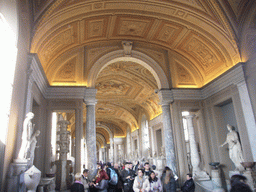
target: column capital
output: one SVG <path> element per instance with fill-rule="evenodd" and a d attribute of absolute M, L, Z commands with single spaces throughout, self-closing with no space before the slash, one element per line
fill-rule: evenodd
<path fill-rule="evenodd" d="M 159 89 L 158 95 L 160 100 L 160 104 L 163 105 L 170 105 L 174 100 L 172 91 L 170 90 L 161 89 L 160 91 Z"/>
<path fill-rule="evenodd" d="M 84 101 L 86 104 L 87 105 L 95 105 L 97 102 L 96 96 L 97 90 L 98 89 L 92 88 L 86 88 L 84 96 Z"/>

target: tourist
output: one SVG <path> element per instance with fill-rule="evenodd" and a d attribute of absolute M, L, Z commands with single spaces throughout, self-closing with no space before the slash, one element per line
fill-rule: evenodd
<path fill-rule="evenodd" d="M 150 191 L 150 186 L 149 181 L 147 177 L 148 176 L 144 176 L 144 170 L 142 169 L 138 169 L 138 174 L 135 178 L 134 182 L 133 187 L 134 192 L 146 192 Z"/>
<path fill-rule="evenodd" d="M 118 184 L 116 186 L 116 192 L 122 192 L 123 188 L 123 184 L 120 174 L 120 168 L 118 164 L 116 162 L 114 165 L 114 169 L 116 172 L 118 176 Z"/>
<path fill-rule="evenodd" d="M 252 192 L 252 191 L 249 185 L 246 183 L 247 179 L 245 176 L 238 174 L 237 175 L 233 175 L 231 178 L 230 183 L 231 181 L 231 188 L 230 192 Z"/>
<path fill-rule="evenodd" d="M 97 174 L 95 178 L 95 184 L 98 185 L 96 184 L 100 183 L 100 181 L 104 178 L 107 180 L 109 180 L 109 178 L 105 170 L 103 170 L 100 163 L 97 163 L 97 170 L 98 168 Z"/>
<path fill-rule="evenodd" d="M 162 191 L 162 187 L 161 180 L 156 177 L 155 172 L 152 171 L 150 175 L 148 181 L 149 179 L 150 191 L 153 192 L 158 192 Z"/>
<path fill-rule="evenodd" d="M 188 173 L 187 175 L 187 179 L 183 186 L 181 188 L 182 192 L 194 192 L 195 190 L 195 186 L 194 182 L 192 178 L 192 174 Z"/>
<path fill-rule="evenodd" d="M 156 166 L 154 165 L 150 166 L 152 167 L 152 171 L 154 171 L 156 176 L 160 179 L 161 177 L 161 173 L 160 172 L 156 170 Z"/>
<path fill-rule="evenodd" d="M 134 175 L 135 177 L 134 171 L 129 169 L 130 165 L 130 163 L 128 162 L 125 163 L 125 168 L 122 170 L 120 175 L 123 182 L 123 188 L 124 192 L 133 192 L 132 186 L 133 188 Z"/>
<path fill-rule="evenodd" d="M 109 178 L 107 174 L 103 174 L 99 177 L 101 177 L 101 180 L 97 183 L 94 184 L 94 186 L 97 191 L 98 192 L 107 192 L 108 190 L 108 188 Z"/>
<path fill-rule="evenodd" d="M 163 184 L 163 192 L 175 192 L 176 190 L 176 183 L 173 172 L 171 169 L 170 169 L 166 170 L 166 171 L 163 177 L 162 176 Z"/>
<path fill-rule="evenodd" d="M 144 175 L 147 176 L 148 176 L 148 179 L 150 175 L 152 171 L 151 172 L 150 166 L 148 162 L 147 161 L 144 165 Z"/>
<path fill-rule="evenodd" d="M 118 175 L 114 169 L 111 165 L 111 164 L 112 163 L 108 162 L 107 161 L 106 168 L 107 166 L 106 171 L 110 179 L 109 180 L 109 185 L 108 192 L 115 192 L 117 184 L 118 184 Z M 115 184 L 111 183 L 111 179 L 114 179 L 112 178 L 111 177 L 111 173 L 113 170 L 116 175 L 116 181 L 117 183 Z"/>
<path fill-rule="evenodd" d="M 82 177 L 81 173 L 76 173 L 75 176 L 75 181 L 72 185 L 70 189 L 71 191 L 72 192 L 84 192 L 84 186 L 82 182 Z"/>
<path fill-rule="evenodd" d="M 89 191 L 89 187 L 88 174 L 89 170 L 87 169 L 86 168 L 83 172 L 82 177 L 82 182 L 84 186 L 84 191 L 87 192 Z"/>
<path fill-rule="evenodd" d="M 167 170 L 171 170 L 168 166 L 164 166 L 166 167 L 164 168 L 160 178 L 161 178 L 162 185 L 164 185 L 164 180 L 166 173 Z"/>

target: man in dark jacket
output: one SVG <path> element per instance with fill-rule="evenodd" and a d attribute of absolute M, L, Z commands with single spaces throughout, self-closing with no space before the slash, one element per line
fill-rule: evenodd
<path fill-rule="evenodd" d="M 124 192 L 133 192 L 133 185 L 135 174 L 135 172 L 134 171 L 129 169 L 130 165 L 129 161 L 128 163 L 127 161 L 125 164 L 125 169 L 121 171 L 120 175 L 123 182 L 123 188 Z"/>
<path fill-rule="evenodd" d="M 188 173 L 187 176 L 187 180 L 181 188 L 182 192 L 195 192 L 195 186 L 194 182 L 192 178 L 192 174 Z"/>

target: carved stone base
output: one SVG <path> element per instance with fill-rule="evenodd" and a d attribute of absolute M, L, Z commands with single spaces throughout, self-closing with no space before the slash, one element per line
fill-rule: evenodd
<path fill-rule="evenodd" d="M 211 172 L 212 176 L 212 180 L 214 183 L 215 184 L 219 187 L 222 187 L 222 184 L 220 175 L 219 170 L 212 170 Z"/>
<path fill-rule="evenodd" d="M 229 171 L 229 177 L 230 179 L 233 175 L 240 174 L 240 172 L 238 171 Z"/>
<path fill-rule="evenodd" d="M 7 191 L 26 191 L 26 187 L 24 181 L 24 172 L 28 169 L 27 162 L 26 160 L 21 161 L 23 160 L 17 159 L 19 160 L 14 160 L 14 163 L 11 163 L 9 172 L 7 178 Z"/>
<path fill-rule="evenodd" d="M 249 186 L 250 186 L 253 191 L 254 191 L 254 184 L 252 176 L 252 171 L 251 170 L 247 170 L 242 174 L 247 178 L 247 182 Z"/>
<path fill-rule="evenodd" d="M 203 181 L 210 180 L 210 178 L 208 174 L 204 171 L 200 170 L 201 171 L 197 171 L 193 172 L 193 177 L 198 180 Z"/>

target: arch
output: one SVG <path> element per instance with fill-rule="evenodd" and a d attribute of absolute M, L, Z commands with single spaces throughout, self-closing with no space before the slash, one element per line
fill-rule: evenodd
<path fill-rule="evenodd" d="M 106 144 L 106 138 L 105 140 L 104 136 L 100 135 L 102 134 L 96 133 L 96 139 L 97 137 L 101 140 L 100 141 L 104 142 L 101 144 L 104 145 Z"/>
<path fill-rule="evenodd" d="M 91 69 L 89 73 L 87 83 L 88 81 L 88 87 L 95 87 L 96 80 L 99 73 L 107 66 L 113 63 L 120 61 L 129 61 L 137 63 L 141 65 L 150 71 L 153 75 L 156 80 L 159 89 L 169 89 L 170 87 L 166 76 L 163 70 L 157 62 L 153 59 L 147 55 L 138 51 L 132 50 L 131 52 L 131 56 L 124 56 L 124 51 L 122 50 L 117 50 L 106 54 L 97 60 Z"/>
<path fill-rule="evenodd" d="M 109 134 L 110 138 L 113 138 L 113 134 L 110 129 L 110 128 L 105 125 L 101 124 L 100 125 L 96 125 L 96 129 L 97 127 L 105 129 Z"/>

